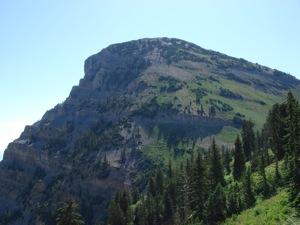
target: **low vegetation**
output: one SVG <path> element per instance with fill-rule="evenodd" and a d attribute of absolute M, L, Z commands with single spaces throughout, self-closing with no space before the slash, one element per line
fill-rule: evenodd
<path fill-rule="evenodd" d="M 289 204 L 288 198 L 288 194 L 286 190 L 278 190 L 278 193 L 266 200 L 259 199 L 254 207 L 250 209 L 244 211 L 238 215 L 234 215 L 230 218 L 225 220 L 222 224 L 223 225 L 271 225 L 288 224 L 295 225 L 300 223 L 300 219 L 297 215 L 295 211 Z"/>

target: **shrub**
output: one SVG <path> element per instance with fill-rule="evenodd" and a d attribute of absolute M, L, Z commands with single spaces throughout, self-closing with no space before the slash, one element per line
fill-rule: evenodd
<path fill-rule="evenodd" d="M 240 95 L 228 89 L 226 89 L 220 88 L 220 96 L 222 96 L 230 99 L 239 100 L 243 100 L 243 97 Z"/>

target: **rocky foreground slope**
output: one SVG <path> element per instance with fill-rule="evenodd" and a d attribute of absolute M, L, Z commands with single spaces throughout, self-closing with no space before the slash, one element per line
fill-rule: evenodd
<path fill-rule="evenodd" d="M 95 224 L 106 218 L 106 214 L 109 201 L 114 192 L 125 187 L 145 188 L 145 178 L 152 167 L 164 166 L 168 160 L 179 161 L 192 154 L 200 147 L 204 148 L 208 146 L 210 137 L 216 136 L 219 144 L 230 145 L 244 120 L 251 118 L 259 123 L 264 120 L 268 110 L 275 102 L 282 102 L 288 89 L 298 90 L 300 81 L 290 75 L 241 59 L 233 58 L 217 52 L 206 50 L 183 40 L 163 38 L 143 39 L 109 46 L 85 61 L 85 75 L 78 86 L 74 86 L 65 102 L 46 112 L 42 119 L 31 126 L 27 126 L 19 138 L 8 145 L 3 160 L 0 164 L 0 220 L 7 224 L 53 224 L 60 202 L 68 201 L 73 196 L 79 204 L 81 212 L 87 224 Z"/>

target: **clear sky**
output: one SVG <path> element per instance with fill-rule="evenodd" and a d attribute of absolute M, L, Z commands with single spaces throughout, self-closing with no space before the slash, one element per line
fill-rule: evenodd
<path fill-rule="evenodd" d="M 77 85 L 80 79 L 84 76 L 83 67 L 85 58 L 112 44 L 148 37 L 171 37 L 183 39 L 196 44 L 204 48 L 214 50 L 234 57 L 241 58 L 289 73 L 300 79 L 300 0 L 294 0 L 202 0 L 96 0 L 0 0 L 0 106 L 0 159 L 9 142 L 19 137 L 25 126 L 33 123 L 41 118 L 45 112 L 66 99 L 73 85 Z"/>

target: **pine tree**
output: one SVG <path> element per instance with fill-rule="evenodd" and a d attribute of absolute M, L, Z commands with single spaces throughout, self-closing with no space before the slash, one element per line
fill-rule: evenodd
<path fill-rule="evenodd" d="M 254 124 L 253 124 L 251 120 L 246 121 L 245 119 L 242 128 L 242 133 L 243 147 L 246 161 L 250 160 L 252 152 L 254 151 L 255 145 L 255 137 L 253 129 Z"/>
<path fill-rule="evenodd" d="M 146 199 L 145 203 L 146 209 L 146 224 L 156 224 L 157 220 L 157 216 L 156 218 L 157 212 L 156 204 L 155 200 L 151 194 L 152 193 L 148 193 Z"/>
<path fill-rule="evenodd" d="M 174 218 L 176 210 L 177 210 L 176 199 L 177 201 L 176 195 L 177 197 L 177 192 L 176 185 L 174 179 L 171 179 L 169 183 L 164 194 L 163 202 L 164 204 L 164 217 L 166 221 L 171 219 Z"/>
<path fill-rule="evenodd" d="M 178 211 L 181 220 L 184 221 L 187 219 L 191 212 L 190 211 L 189 207 L 190 203 L 189 201 L 190 185 L 190 180 L 186 170 L 184 168 L 182 162 L 180 168 L 180 169 L 178 177 L 178 183 L 177 187 L 178 193 Z M 186 168 L 188 167 L 190 166 L 186 166 Z"/>
<path fill-rule="evenodd" d="M 230 185 L 229 185 L 227 193 L 227 214 L 229 217 L 233 215 L 234 214 L 238 214 L 241 210 L 241 206 L 239 203 L 240 199 L 239 198 L 239 193 L 240 191 L 237 183 L 235 182 Z"/>
<path fill-rule="evenodd" d="M 162 196 L 163 195 L 164 187 L 164 180 L 163 173 L 160 167 L 157 171 L 155 179 L 156 185 L 156 190 L 158 194 Z"/>
<path fill-rule="evenodd" d="M 209 155 L 209 171 L 211 186 L 211 190 L 214 190 L 216 187 L 219 182 L 222 186 L 225 186 L 224 171 L 224 170 L 221 158 L 220 152 L 216 145 L 215 139 L 213 137 L 211 148 L 210 146 Z"/>
<path fill-rule="evenodd" d="M 226 200 L 225 195 L 223 191 L 223 189 L 220 183 L 216 186 L 216 187 L 215 191 L 211 194 L 208 200 L 207 213 L 207 220 L 208 224 L 216 224 L 219 222 L 224 220 L 225 219 L 226 207 Z"/>
<path fill-rule="evenodd" d="M 194 212 L 194 217 L 200 219 L 200 220 L 204 218 L 205 214 L 205 208 L 206 210 L 205 204 L 208 194 L 208 181 L 207 166 L 200 152 L 198 155 L 194 163 L 192 168 L 191 181 L 191 202 L 190 204 L 191 210 L 195 211 Z"/>
<path fill-rule="evenodd" d="M 286 150 L 286 155 L 285 159 L 287 167 L 287 179 L 289 186 L 289 195 L 290 201 L 294 203 L 294 204 L 300 212 L 300 170 L 300 163 L 299 159 L 300 155 L 300 112 L 299 103 L 295 99 L 291 92 L 289 92 L 287 98 L 287 130 L 285 150 Z"/>
<path fill-rule="evenodd" d="M 233 176 L 235 180 L 239 180 L 242 176 L 245 170 L 245 158 L 244 153 L 242 148 L 242 144 L 240 140 L 239 135 L 238 135 L 235 141 L 234 161 L 233 166 Z"/>
<path fill-rule="evenodd" d="M 285 139 L 282 137 L 286 136 L 286 123 L 283 119 L 287 117 L 286 110 L 286 105 L 284 104 L 278 105 L 280 104 L 275 104 L 272 108 L 268 115 L 266 124 L 267 124 L 269 132 L 268 131 L 269 141 L 269 145 L 272 150 L 278 159 L 280 160 L 284 157 L 285 151 L 284 152 Z"/>
<path fill-rule="evenodd" d="M 127 224 L 130 224 L 133 220 L 133 211 L 132 211 L 130 206 L 132 203 L 131 197 L 130 193 L 128 189 L 124 189 L 120 196 L 119 203 L 120 207 L 124 214 L 125 218 Z"/>
<path fill-rule="evenodd" d="M 139 201 L 140 197 L 140 194 L 137 187 L 136 186 L 133 190 L 132 197 L 132 203 L 135 204 Z"/>
<path fill-rule="evenodd" d="M 146 220 L 147 216 L 147 211 L 144 198 L 142 198 L 141 201 L 141 203 L 137 205 L 135 212 L 134 224 L 144 225 L 148 224 Z"/>
<path fill-rule="evenodd" d="M 81 225 L 85 223 L 81 220 L 81 214 L 80 214 L 74 211 L 78 208 L 78 205 L 72 197 L 67 205 L 65 202 L 64 205 L 60 208 L 58 210 L 58 215 L 56 219 L 56 224 L 59 225 Z"/>
<path fill-rule="evenodd" d="M 231 172 L 230 163 L 232 159 L 232 155 L 230 153 L 228 147 L 225 151 L 224 160 L 223 159 L 224 163 L 224 166 L 227 173 L 228 174 L 232 173 Z"/>
<path fill-rule="evenodd" d="M 252 189 L 251 172 L 250 168 L 248 167 L 245 173 L 244 179 L 243 182 L 243 186 L 244 200 L 245 206 L 246 208 L 250 208 L 255 203 L 255 199 L 254 194 Z"/>
<path fill-rule="evenodd" d="M 116 195 L 112 197 L 109 207 L 108 212 L 108 223 L 111 225 L 121 225 L 126 224 L 126 219 L 124 213 L 121 208 L 119 203 L 120 197 L 119 193 L 116 193 Z"/>
<path fill-rule="evenodd" d="M 157 195 L 155 199 L 154 198 L 156 204 L 155 206 L 155 210 L 156 214 L 155 215 L 157 223 L 159 223 L 163 221 L 164 219 L 164 207 L 163 196 L 159 195 Z"/>

